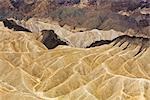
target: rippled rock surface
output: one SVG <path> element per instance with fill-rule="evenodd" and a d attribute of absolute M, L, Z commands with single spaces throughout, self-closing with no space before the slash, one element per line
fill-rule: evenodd
<path fill-rule="evenodd" d="M 37 39 L 37 34 L 25 32 L 15 32 L 4 27 L 0 24 L 0 75 L 0 100 L 20 100 L 24 99 L 29 100 L 53 99 L 58 100 L 75 100 L 79 99 L 86 100 L 114 100 L 118 98 L 125 100 L 135 99 L 136 100 L 150 100 L 150 74 L 149 76 L 150 68 L 150 42 L 149 38 L 136 37 L 124 36 L 120 36 L 110 43 L 99 46 L 92 48 L 77 48 L 66 46 L 59 46 L 55 49 L 49 50 L 41 43 Z"/>
<path fill-rule="evenodd" d="M 0 100 L 150 100 L 150 29 L 149 22 L 150 22 L 149 0 L 0 0 L 0 20 L 6 18 L 8 19 L 0 23 Z"/>

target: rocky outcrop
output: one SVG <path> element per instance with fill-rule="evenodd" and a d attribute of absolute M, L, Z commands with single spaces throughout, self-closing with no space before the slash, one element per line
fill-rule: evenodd
<path fill-rule="evenodd" d="M 10 3 L 17 9 L 18 9 L 24 6 L 30 6 L 34 5 L 37 1 L 38 0 L 10 0 Z"/>
<path fill-rule="evenodd" d="M 32 31 L 30 32 L 37 33 L 41 33 L 42 30 L 54 30 L 56 34 L 60 36 L 62 38 L 66 37 L 72 34 L 72 32 L 70 30 L 63 28 L 60 26 L 59 25 L 57 22 L 49 21 L 51 20 L 45 21 L 41 20 L 32 18 L 33 19 L 31 19 L 27 21 L 20 21 L 16 20 L 16 22 L 17 24 L 30 30 Z"/>
<path fill-rule="evenodd" d="M 63 40 L 68 42 L 67 43 L 69 46 L 76 47 L 84 48 L 90 46 L 90 44 L 94 43 L 95 41 L 106 40 L 111 40 L 119 36 L 125 34 L 123 33 L 118 31 L 112 30 L 114 29 L 106 31 L 105 31 L 94 29 L 90 31 L 78 32 L 73 32 L 70 28 L 70 30 L 59 26 L 57 23 L 53 24 L 52 22 L 45 22 L 32 19 L 28 20 L 30 21 L 24 22 L 16 22 L 20 25 L 24 27 L 25 27 L 30 30 L 34 33 L 35 31 L 35 33 L 39 33 L 43 30 L 54 30 L 54 31 L 61 39 L 65 39 Z M 80 38 L 83 37 L 85 38 Z M 42 37 L 41 38 L 42 40 Z"/>
<path fill-rule="evenodd" d="M 48 6 L 49 4 L 47 0 L 42 1 L 40 0 L 1 0 L 0 3 L 0 9 L 1 7 L 0 12 L 1 16 L 0 17 L 5 18 L 14 18 L 20 20 L 24 19 L 26 20 L 34 16 L 42 17 L 44 16 L 46 17 L 48 10 Z M 40 11 L 40 15 L 39 13 Z"/>
<path fill-rule="evenodd" d="M 109 44 L 113 41 L 109 40 L 99 40 L 101 41 L 97 41 L 91 44 L 90 46 L 89 46 L 85 48 L 89 48 L 99 46 L 106 44 Z"/>
<path fill-rule="evenodd" d="M 117 44 L 119 40 L 120 41 L 122 41 L 120 45 L 120 47 L 123 43 L 128 42 L 129 42 L 128 46 L 129 45 L 131 44 L 129 43 L 138 44 L 140 41 L 141 49 L 139 52 L 140 52 L 144 49 L 148 47 L 150 39 L 148 38 L 139 37 L 124 35 L 121 36 L 117 36 L 119 37 L 112 39 L 114 40 L 106 40 L 96 41 L 96 42 L 91 44 L 88 48 L 92 47 L 99 46 L 106 44 L 109 44 L 115 41 L 118 41 L 116 42 Z"/>
<path fill-rule="evenodd" d="M 89 46 L 93 43 L 97 41 L 106 40 L 112 40 L 119 36 L 123 35 L 123 34 L 122 32 L 118 32 L 113 30 L 106 31 L 102 31 L 95 29 L 94 30 L 81 32 L 78 32 L 66 37 L 65 36 L 65 40 L 67 40 L 70 46 L 75 47 L 85 48 Z M 83 37 L 85 38 L 80 38 Z"/>
<path fill-rule="evenodd" d="M 79 4 L 80 2 L 80 0 L 55 0 L 54 2 L 57 4 L 63 5 L 70 4 Z"/>
<path fill-rule="evenodd" d="M 53 31 L 55 30 L 42 30 L 42 34 L 43 38 L 42 37 L 42 42 L 48 49 L 52 49 L 58 46 L 59 45 L 67 45 L 67 42 L 61 40 L 58 35 Z"/>
<path fill-rule="evenodd" d="M 125 9 L 126 14 L 122 14 L 118 13 L 120 10 L 119 11 L 113 11 L 110 7 L 104 6 L 104 8 L 96 7 L 91 7 L 94 9 L 87 8 L 83 8 L 67 7 L 57 8 L 59 9 L 54 10 L 50 17 L 54 18 L 52 19 L 58 21 L 61 26 L 62 24 L 62 26 L 66 24 L 73 27 L 76 31 L 77 28 L 85 28 L 88 30 L 95 29 L 106 30 L 115 29 L 113 30 L 124 32 L 130 29 L 134 30 L 136 34 L 137 33 L 144 27 L 140 27 L 142 23 L 138 22 L 141 20 L 147 20 L 148 23 L 149 21 L 149 19 L 143 16 L 148 16 L 148 14 L 147 15 L 143 15 L 142 13 L 137 14 L 139 15 L 133 14 L 137 12 L 137 9 L 133 11 L 126 11 Z M 122 11 L 124 11 L 125 10 L 121 10 Z M 147 13 L 149 12 L 145 12 Z M 137 20 L 138 19 L 140 20 Z"/>
<path fill-rule="evenodd" d="M 128 26 L 129 23 L 125 21 L 118 21 L 116 17 L 115 19 L 117 20 L 112 20 L 105 22 L 101 28 L 103 27 L 103 30 L 106 30 L 104 31 L 95 29 L 89 31 L 86 29 L 82 29 L 85 31 L 83 32 L 77 32 L 69 27 L 63 27 L 59 26 L 59 24 L 55 22 L 48 20 L 42 21 L 44 20 L 31 19 L 27 21 L 16 21 L 17 24 L 30 30 L 34 33 L 41 33 L 42 30 L 54 30 L 57 35 L 62 39 L 66 40 L 69 45 L 73 47 L 80 47 L 84 48 L 89 46 L 93 43 L 97 41 L 104 40 L 111 40 L 121 35 L 128 35 L 140 37 L 149 37 L 149 25 L 147 20 L 143 20 L 141 22 L 139 29 L 141 29 L 138 34 L 137 34 L 135 30 L 131 29 L 127 30 L 125 29 L 130 27 L 130 26 L 136 29 L 137 26 L 135 25 L 138 24 L 133 18 L 129 19 L 132 24 L 131 24 Z M 123 19 L 127 20 L 129 18 L 124 17 L 124 18 L 121 19 L 125 20 Z M 119 32 L 120 29 L 126 32 L 122 33 L 124 32 Z M 123 27 L 119 25 L 123 23 Z M 112 27 L 107 26 L 108 24 Z M 40 41 L 42 38 L 43 37 L 40 37 Z M 86 37 L 84 38 L 79 38 L 81 37 Z M 120 23 L 118 24 L 117 24 L 114 23 Z M 114 25 L 113 27 L 113 24 L 116 24 Z M 111 17 L 113 18 L 112 15 Z M 117 30 L 119 31 L 114 31 Z M 143 21 L 143 24 L 142 22 Z"/>
<path fill-rule="evenodd" d="M 30 0 L 32 1 L 25 0 L 15 1 L 19 6 L 18 8 L 14 7 L 12 3 L 8 0 L 7 1 L 1 0 L 3 1 L 0 1 L 1 6 L 0 9 L 0 17 L 10 18 L 12 17 L 16 19 L 22 20 L 26 20 L 32 18 L 32 17 L 41 18 L 46 18 L 51 19 L 58 22 L 61 25 L 59 26 L 63 26 L 67 25 L 72 27 L 72 28 L 76 30 L 79 28 L 84 28 L 89 30 L 94 29 L 106 30 L 115 29 L 113 30 L 124 32 L 130 29 L 134 30 L 136 32 L 134 33 L 143 34 L 139 32 L 139 31 L 143 30 L 146 26 L 142 24 L 144 23 L 138 22 L 141 20 L 145 20 L 149 23 L 149 18 L 141 18 L 141 16 L 145 15 L 145 16 L 149 14 L 149 10 L 145 10 L 145 9 L 149 9 L 149 1 L 133 0 L 104 0 L 66 0 L 68 1 L 62 0 Z M 85 3 L 85 7 L 80 7 L 80 4 L 76 4 L 79 2 Z M 126 12 L 126 14 L 121 14 L 118 12 Z M 134 14 L 138 12 L 140 14 Z"/>
<path fill-rule="evenodd" d="M 1 20 L 3 21 L 4 26 L 10 29 L 13 29 L 15 31 L 20 31 L 31 32 L 31 31 L 21 26 L 17 25 L 15 21 L 6 19 Z"/>

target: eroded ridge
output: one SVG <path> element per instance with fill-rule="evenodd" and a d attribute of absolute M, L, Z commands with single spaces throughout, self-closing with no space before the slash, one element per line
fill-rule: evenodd
<path fill-rule="evenodd" d="M 0 53 L 0 100 L 23 100 L 21 99 L 30 100 L 88 100 L 114 100 L 118 99 L 127 100 L 149 100 L 150 98 L 149 93 L 150 95 L 150 49 L 149 45 L 150 41 L 148 38 L 134 37 L 125 36 L 119 37 L 112 41 L 111 43 L 91 48 L 77 48 L 65 46 L 59 46 L 55 49 L 47 50 L 45 46 L 34 38 L 29 32 L 28 35 L 22 33 L 9 31 L 4 31 L 0 38 L 1 39 L 5 38 L 6 43 L 1 40 Z M 32 47 L 28 44 L 28 43 L 32 43 Z M 18 42 L 9 42 L 12 40 Z M 18 41 L 19 36 L 20 40 Z"/>

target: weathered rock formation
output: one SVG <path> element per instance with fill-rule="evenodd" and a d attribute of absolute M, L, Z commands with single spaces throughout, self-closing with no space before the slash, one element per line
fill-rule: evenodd
<path fill-rule="evenodd" d="M 149 0 L 0 0 L 0 19 L 5 18 L 15 18 L 12 20 L 4 20 L 4 23 L 0 22 L 0 100 L 150 100 L 150 30 L 149 21 L 150 23 L 149 14 Z"/>
<path fill-rule="evenodd" d="M 35 22 L 34 21 L 31 23 L 23 24 L 19 24 L 17 25 L 16 23 L 12 25 L 8 28 L 12 28 L 16 31 L 27 31 L 24 29 L 31 29 L 32 33 L 36 35 L 37 39 L 43 43 L 47 48 L 51 49 L 57 47 L 59 45 L 68 45 L 74 47 L 84 48 L 89 46 L 96 41 L 105 40 L 112 40 L 117 37 L 123 35 L 123 33 L 122 32 L 118 32 L 113 30 L 106 31 L 102 31 L 95 29 L 90 31 L 78 32 L 71 32 L 71 30 L 68 30 L 57 25 L 49 24 L 42 22 L 39 21 Z M 53 30 L 54 31 L 49 31 L 49 30 Z M 28 28 L 23 28 L 25 27 L 27 27 Z M 42 30 L 41 31 L 41 32 L 38 31 Z M 13 19 L 12 21 L 14 22 Z M 11 22 L 10 20 L 9 23 Z M 19 27 L 17 26 L 20 25 Z M 83 37 L 85 38 L 80 38 Z M 20 28 L 21 26 L 22 28 Z"/>
<path fill-rule="evenodd" d="M 96 41 L 96 42 L 91 44 L 88 48 L 91 47 L 100 46 L 105 44 L 109 44 L 115 41 L 117 41 L 116 43 L 118 43 L 118 41 L 121 41 L 123 42 L 119 45 L 121 46 L 123 43 L 128 42 L 130 43 L 128 44 L 129 46 L 131 42 L 132 43 L 138 44 L 139 40 L 141 44 L 141 50 L 138 52 L 141 52 L 144 48 L 148 47 L 150 39 L 148 38 L 139 37 L 124 35 L 120 35 L 122 36 L 117 36 L 119 37 L 112 39 L 114 40 L 104 40 Z"/>
<path fill-rule="evenodd" d="M 39 34 L 38 33 L 34 33 L 19 31 L 13 31 L 9 29 L 4 27 L 5 26 L 0 26 L 0 51 L 5 52 L 35 52 L 33 51 L 37 52 L 41 50 L 47 50 L 47 49 L 41 42 L 37 40 L 39 36 Z"/>
<path fill-rule="evenodd" d="M 113 41 L 111 40 L 99 40 L 101 41 L 96 41 L 89 46 L 85 47 L 88 48 L 99 46 L 106 44 L 109 44 Z"/>
<path fill-rule="evenodd" d="M 20 31 L 31 32 L 31 31 L 19 25 L 17 25 L 15 21 L 6 19 L 1 20 L 3 21 L 4 26 L 10 29 L 13 29 L 15 31 Z"/>
<path fill-rule="evenodd" d="M 69 36 L 65 37 L 65 40 L 67 40 L 69 45 L 73 47 L 77 47 L 84 48 L 89 46 L 93 43 L 97 41 L 106 40 L 112 40 L 119 36 L 123 35 L 123 34 L 122 32 L 118 32 L 113 30 L 106 31 L 102 31 L 96 29 L 89 31 L 79 32 L 72 34 Z M 83 37 L 85 38 L 80 38 Z"/>
<path fill-rule="evenodd" d="M 67 24 L 75 29 L 80 28 L 85 28 L 90 30 L 92 29 L 96 29 L 109 30 L 113 28 L 114 30 L 124 32 L 127 30 L 131 29 L 135 31 L 135 33 L 142 34 L 144 33 L 140 32 L 140 31 L 144 29 L 146 27 L 141 27 L 143 23 L 138 22 L 141 20 L 145 20 L 149 23 L 148 17 L 147 19 L 140 18 L 140 20 L 136 20 L 141 16 L 143 16 L 143 13 L 139 13 L 139 15 L 133 15 L 133 13 L 137 13 L 137 10 L 149 9 L 149 0 L 144 1 L 142 0 L 66 0 L 28 0 L 10 0 L 14 2 L 17 7 L 14 7 L 12 3 L 8 0 L 3 0 L 1 1 L 0 2 L 0 19 L 1 17 L 10 18 L 14 17 L 13 18 L 21 20 L 25 20 L 29 19 L 33 17 L 40 18 L 48 18 L 59 22 L 60 25 L 63 26 Z M 85 3 L 85 7 L 80 7 L 79 1 Z M 119 11 L 128 13 L 127 16 L 122 14 L 118 14 Z M 149 12 L 149 11 L 150 10 L 146 11 Z"/>
<path fill-rule="evenodd" d="M 42 37 L 42 42 L 48 49 L 52 49 L 58 46 L 59 45 L 67 45 L 67 43 L 66 42 L 61 40 L 58 35 L 53 31 L 55 30 L 42 30 L 42 34 L 43 38 Z"/>
<path fill-rule="evenodd" d="M 109 44 L 99 46 L 92 48 L 77 48 L 65 46 L 59 46 L 54 49 L 48 50 L 43 44 L 36 40 L 36 38 L 33 33 L 25 32 L 19 32 L 0 27 L 0 78 L 0 100 L 20 100 L 24 99 L 29 100 L 53 99 L 58 100 L 75 100 L 79 99 L 86 100 L 114 100 L 119 98 L 125 100 L 130 100 L 128 99 L 137 100 L 150 100 L 150 77 L 149 73 L 150 69 L 150 46 L 150 40 L 147 38 L 124 36 L 119 37 Z"/>
<path fill-rule="evenodd" d="M 31 30 L 31 32 L 35 33 L 39 33 L 43 30 L 54 30 L 56 34 L 60 36 L 61 37 L 65 37 L 71 35 L 72 33 L 70 30 L 63 28 L 56 22 L 55 22 L 48 20 L 45 21 L 43 20 L 32 18 L 32 19 L 27 20 L 29 21 L 20 21 L 16 20 L 16 22 L 17 24 L 30 30 Z"/>

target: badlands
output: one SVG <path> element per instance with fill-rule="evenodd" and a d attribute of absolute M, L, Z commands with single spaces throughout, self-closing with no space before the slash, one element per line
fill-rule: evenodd
<path fill-rule="evenodd" d="M 149 0 L 74 0 L 1 0 L 0 3 L 0 100 L 150 100 L 150 37 Z"/>

